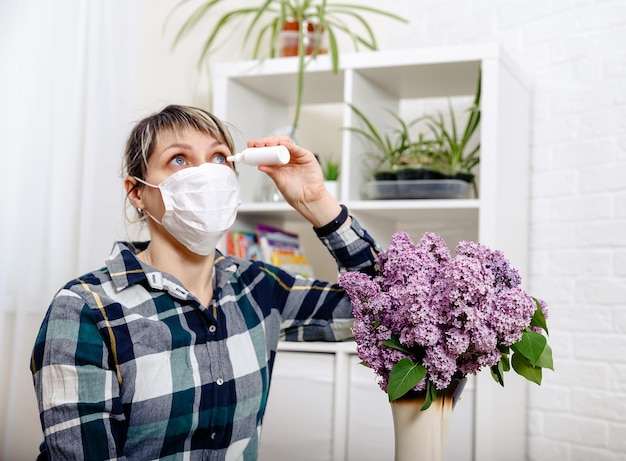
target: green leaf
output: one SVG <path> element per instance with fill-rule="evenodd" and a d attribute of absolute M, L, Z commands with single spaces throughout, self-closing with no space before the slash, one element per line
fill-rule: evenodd
<path fill-rule="evenodd" d="M 542 328 L 549 335 L 548 327 L 547 326 L 547 322 L 544 315 L 539 302 L 536 298 L 532 297 L 537 307 L 533 316 L 531 319 L 531 326 Z"/>
<path fill-rule="evenodd" d="M 496 365 L 490 367 L 491 374 L 494 380 L 504 387 L 504 380 L 505 366 L 508 367 L 508 359 L 503 356 Z"/>
<path fill-rule="evenodd" d="M 437 391 L 435 386 L 431 381 L 427 381 L 426 386 L 426 394 L 424 403 L 420 410 L 421 411 L 427 410 L 436 399 L 437 397 Z"/>
<path fill-rule="evenodd" d="M 554 371 L 552 354 L 552 349 L 547 343 L 543 351 L 536 364 L 537 367 L 546 368 L 550 369 Z"/>
<path fill-rule="evenodd" d="M 235 28 L 243 38 L 242 45 L 253 44 L 252 55 L 254 59 L 258 58 L 262 46 L 266 46 L 268 57 L 276 57 L 279 33 L 284 23 L 289 20 L 295 20 L 301 24 L 305 21 L 316 22 L 322 27 L 318 31 L 319 36 L 325 30 L 328 36 L 329 54 L 331 58 L 333 73 L 338 74 L 340 51 L 336 33 L 343 33 L 352 41 L 356 52 L 360 43 L 371 49 L 378 49 L 372 25 L 362 14 L 375 14 L 406 23 L 407 19 L 381 9 L 346 3 L 330 4 L 325 0 L 316 5 L 310 0 L 259 0 L 256 6 L 236 7 L 228 11 L 225 0 L 202 0 L 180 27 L 173 41 L 174 48 L 194 29 L 199 28 L 207 31 L 207 37 L 203 44 L 198 62 L 198 68 L 209 58 L 218 45 L 217 39 L 233 28 L 235 20 L 250 18 L 249 22 Z M 292 135 L 297 127 L 303 102 L 304 70 L 308 62 L 317 56 L 321 50 L 316 46 L 309 59 L 306 58 L 304 48 L 299 46 L 296 98 L 292 128 Z M 165 20 L 164 29 L 175 12 L 190 0 L 180 0 Z M 207 29 L 200 21 L 208 17 L 215 24 Z M 299 41 L 303 42 L 302 26 L 299 31 Z M 216 21 L 218 11 L 225 11 Z M 350 19 L 349 24 L 340 17 Z"/>
<path fill-rule="evenodd" d="M 520 340 L 511 346 L 512 349 L 527 358 L 532 365 L 536 366 L 547 344 L 547 341 L 545 337 L 539 333 L 530 331 L 524 331 Z"/>
<path fill-rule="evenodd" d="M 408 354 L 412 354 L 412 351 L 410 349 L 403 345 L 399 342 L 399 338 L 398 336 L 394 336 L 388 340 L 386 340 L 382 341 L 382 344 L 389 347 L 399 350 Z"/>
<path fill-rule="evenodd" d="M 534 382 L 539 385 L 541 385 L 542 377 L 542 368 L 532 365 L 528 359 L 522 355 L 518 353 L 514 352 L 512 359 L 512 364 L 513 368 L 517 373 L 530 381 Z"/>
<path fill-rule="evenodd" d="M 389 377 L 388 390 L 387 389 L 389 401 L 396 400 L 413 388 L 426 376 L 426 368 L 419 364 L 415 364 L 410 360 L 406 358 L 403 358 L 396 363 L 391 372 Z"/>
<path fill-rule="evenodd" d="M 511 367 L 511 366 L 508 354 L 505 356 L 501 357 L 501 360 L 500 360 L 502 367 L 502 369 L 505 373 L 510 371 Z"/>

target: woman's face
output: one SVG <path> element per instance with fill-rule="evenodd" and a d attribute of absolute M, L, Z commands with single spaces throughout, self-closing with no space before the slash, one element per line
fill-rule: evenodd
<path fill-rule="evenodd" d="M 232 154 L 226 145 L 219 142 L 210 135 L 191 129 L 176 131 L 168 131 L 160 134 L 154 150 L 148 160 L 146 174 L 144 180 L 150 184 L 157 185 L 171 175 L 183 169 L 197 166 L 208 162 L 220 164 L 224 164 L 225 168 L 233 168 L 233 164 L 225 159 Z M 145 209 L 156 218 L 160 220 L 164 213 L 165 209 L 159 189 L 144 186 L 137 190 L 137 196 L 142 203 L 132 204 L 138 208 Z"/>

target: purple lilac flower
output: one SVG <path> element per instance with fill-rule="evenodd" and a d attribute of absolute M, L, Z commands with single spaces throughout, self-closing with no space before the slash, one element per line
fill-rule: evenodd
<path fill-rule="evenodd" d="M 427 370 L 426 378 L 416 386 L 415 390 L 423 390 L 427 379 L 439 389 L 446 388 L 455 374 L 475 374 L 485 367 L 495 365 L 502 357 L 497 346 L 508 346 L 519 340 L 522 330 L 528 327 L 536 306 L 532 298 L 520 288 L 520 276 L 501 252 L 492 250 L 476 242 L 461 241 L 456 248 L 456 255 L 453 259 L 443 239 L 432 233 L 425 233 L 415 246 L 407 232 L 398 232 L 393 235 L 388 250 L 380 254 L 376 263 L 377 274 L 373 277 L 357 272 L 341 273 L 340 283 L 348 294 L 353 304 L 355 319 L 353 330 L 359 356 L 379 377 L 379 386 L 386 391 L 391 370 L 400 359 L 406 357 L 425 366 Z M 381 343 L 391 338 L 397 338 L 401 344 L 416 352 L 415 357 Z M 544 303 L 541 310 L 547 314 Z"/>

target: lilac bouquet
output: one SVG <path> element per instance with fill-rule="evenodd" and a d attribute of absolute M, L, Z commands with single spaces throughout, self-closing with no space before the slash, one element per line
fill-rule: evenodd
<path fill-rule="evenodd" d="M 542 332 L 548 333 L 546 321 L 547 313 L 545 304 L 531 296 L 519 287 L 521 281 L 518 271 L 512 267 L 502 253 L 475 242 L 461 241 L 456 248 L 456 256 L 452 257 L 443 239 L 432 233 L 425 233 L 416 246 L 407 233 L 398 232 L 393 235 L 389 249 L 378 256 L 375 276 L 357 272 L 342 273 L 339 282 L 352 300 L 355 318 L 353 329 L 359 358 L 378 375 L 380 386 L 393 401 L 410 391 L 425 391 L 426 397 L 423 409 L 427 409 L 440 391 L 446 389 L 453 379 L 476 373 L 488 366 L 495 380 L 504 386 L 503 374 L 513 368 L 520 376 L 541 385 L 542 368 L 553 369 L 551 348 Z"/>

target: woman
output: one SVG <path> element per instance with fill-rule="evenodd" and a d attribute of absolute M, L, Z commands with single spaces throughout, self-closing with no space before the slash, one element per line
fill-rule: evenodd
<path fill-rule="evenodd" d="M 279 338 L 294 340 L 342 340 L 351 336 L 351 306 L 346 293 L 334 284 L 294 277 L 272 265 L 222 255 L 214 246 L 233 223 L 240 198 L 235 170 L 226 158 L 234 152 L 233 140 L 222 122 L 203 110 L 182 106 L 169 106 L 139 122 L 130 135 L 125 152 L 125 187 L 130 203 L 147 222 L 152 240 L 144 244 L 116 243 L 105 267 L 71 281 L 54 296 L 35 343 L 31 365 L 43 430 L 42 457 L 54 459 L 169 459 L 256 460 L 260 433 Z M 287 165 L 258 167 L 270 176 L 289 204 L 313 225 L 315 231 L 336 259 L 340 270 L 371 271 L 378 245 L 324 188 L 322 173 L 314 155 L 285 137 L 271 137 L 248 142 L 248 148 L 284 144 L 292 153 Z"/>

